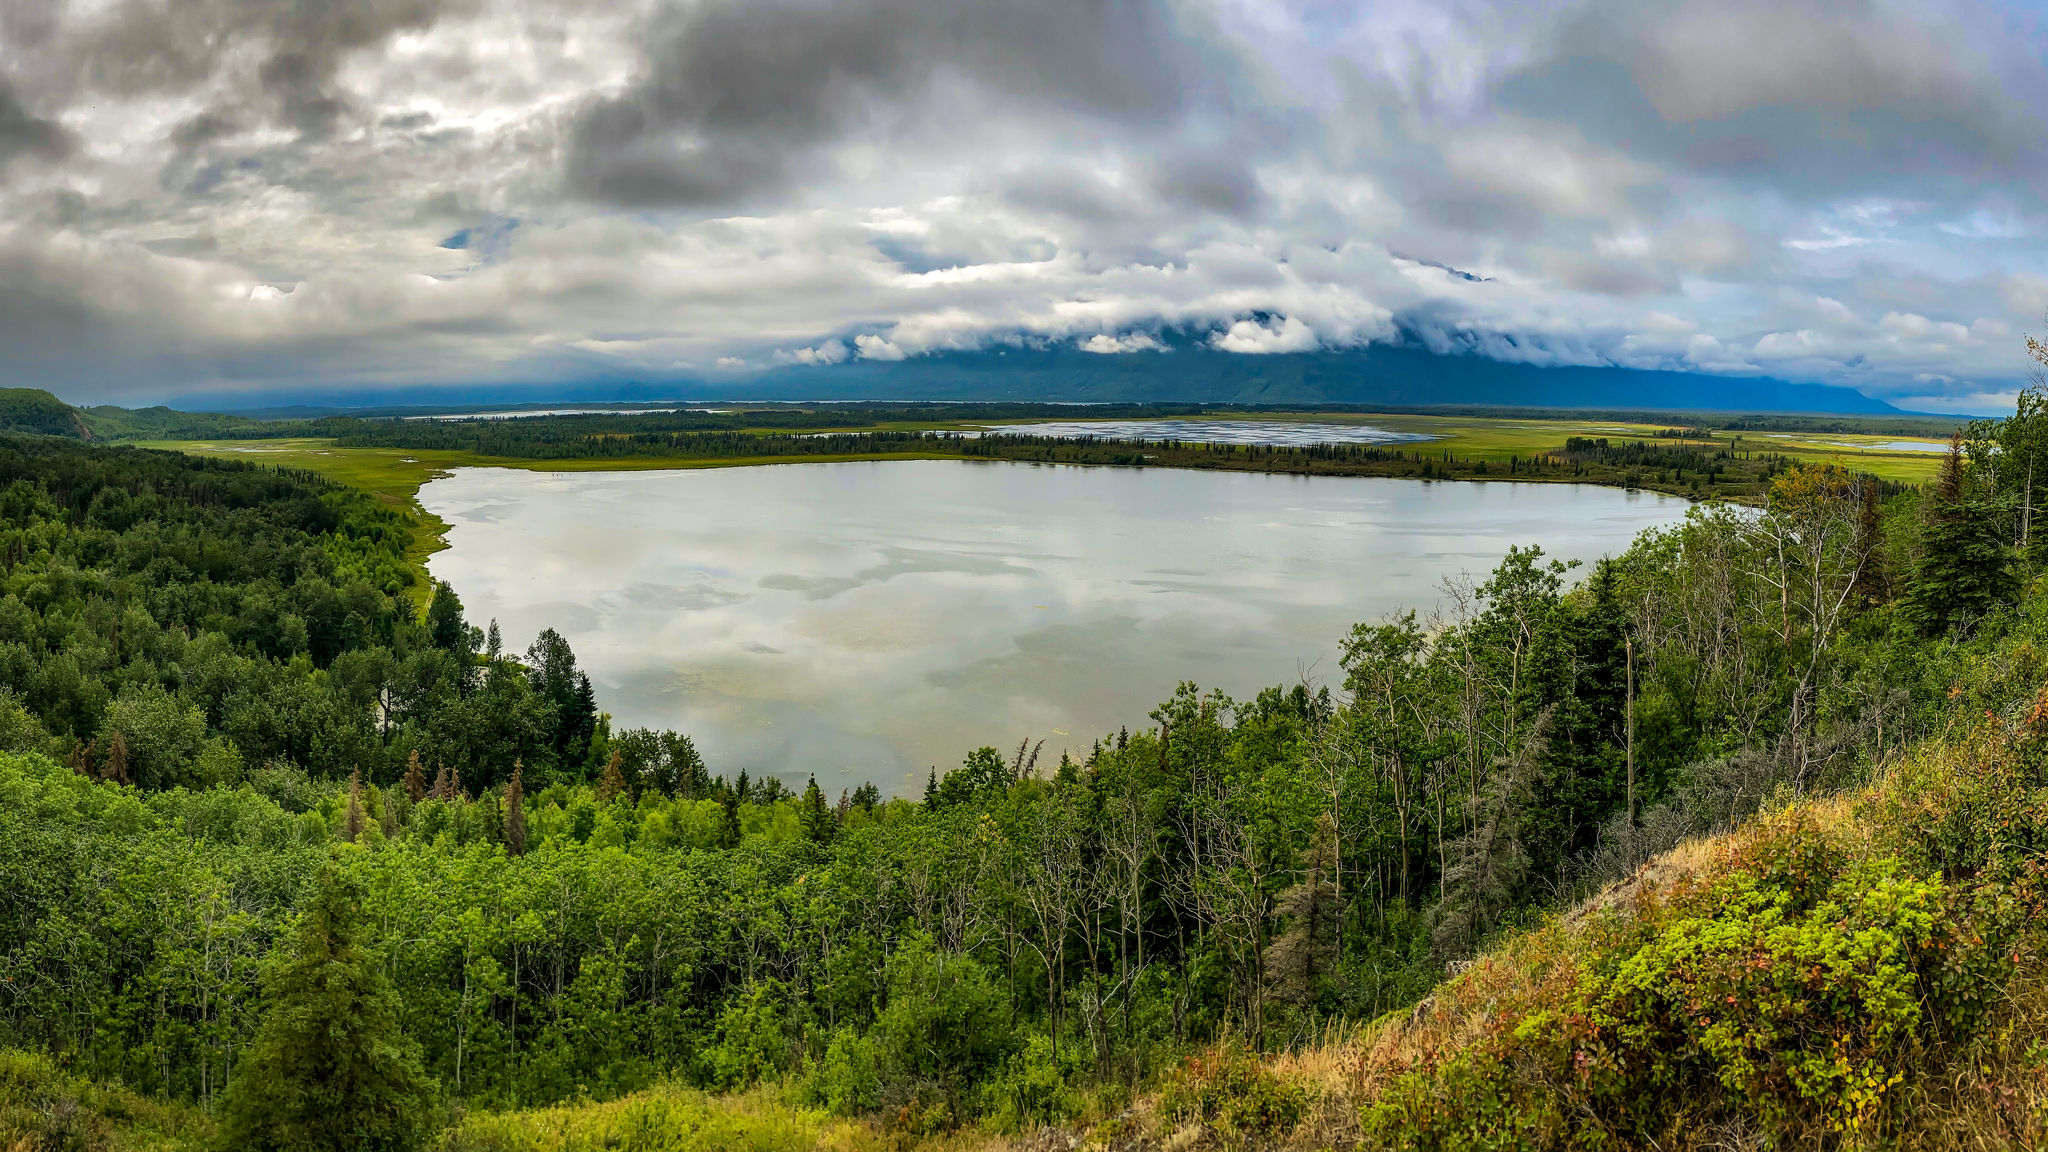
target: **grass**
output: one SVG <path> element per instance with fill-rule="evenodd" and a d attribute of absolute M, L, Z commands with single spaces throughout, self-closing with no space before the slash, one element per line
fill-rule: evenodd
<path fill-rule="evenodd" d="M 47 1056 L 0 1049 L 0 1151 L 15 1152 L 192 1152 L 212 1146 L 213 1124 L 196 1108 L 153 1101 L 125 1088 L 99 1084 L 61 1072 Z"/>
<path fill-rule="evenodd" d="M 1618 440 L 1653 440 L 1657 433 L 1686 423 L 1681 416 L 1675 423 L 1638 423 L 1598 419 L 1528 419 L 1392 414 L 1276 413 L 1234 418 L 1249 422 L 1266 421 L 1364 425 L 1432 437 L 1430 446 L 1449 449 L 1458 456 L 1497 462 L 1559 449 L 1569 437 L 1580 436 Z M 1738 439 L 1750 451 L 1783 453 L 1806 462 L 1827 462 L 1897 481 L 1920 484 L 1936 475 L 1940 454 L 1881 448 L 1883 444 L 1911 441 L 1940 446 L 1942 441 L 1895 435 L 1747 432 L 1716 431 L 1712 442 L 1726 447 Z M 1703 446 L 1707 441 L 1689 440 L 1678 442 Z M 999 430 L 1001 425 L 976 425 Z"/>
<path fill-rule="evenodd" d="M 737 1095 L 711 1096 L 688 1088 L 665 1084 L 609 1102 L 568 1104 L 534 1110 L 471 1114 L 443 1133 L 439 1152 L 734 1152 L 895 1152 L 899 1144 L 870 1124 L 837 1118 L 789 1102 L 780 1089 L 768 1085 Z M 983 1142 L 975 1133 L 929 1139 L 918 1145 L 926 1152 L 962 1152 Z"/>
<path fill-rule="evenodd" d="M 1684 844 L 1574 909 L 1500 943 L 1417 1006 L 1274 1061 L 1274 1073 L 1308 1086 L 1317 1108 L 1287 1142 L 1294 1148 L 1565 1148 L 1598 1136 L 1601 1147 L 1681 1149 L 1791 1147 L 2038 1148 L 2048 1141 L 2048 933 L 2034 838 L 2048 825 L 2048 696 L 2024 718 L 1988 719 L 1975 730 L 1929 744 L 1857 792 L 1789 803 L 1726 835 Z M 1742 919 L 1728 893 L 1751 890 L 1768 874 L 1831 893 L 1803 923 L 1796 905 L 1772 905 L 1754 936 L 1732 932 Z M 1875 875 L 1938 893 L 1936 900 L 1872 915 L 1853 911 Z M 1917 1002 L 1844 995 L 1846 988 L 1901 975 L 1901 965 L 1920 971 Z M 1658 1010 L 1631 1017 L 1602 997 L 1666 960 L 1675 966 L 1629 992 Z M 1832 931 L 1850 945 L 1819 960 L 1812 943 Z M 1731 1057 L 1730 1028 L 1766 1039 Z M 1823 1060 L 1799 1077 L 1801 1046 L 1820 1048 Z M 1904 1033 L 1884 1032 L 1885 1013 L 1912 1023 Z M 1825 846 L 1814 854 L 1785 854 L 1791 843 Z M 1922 937 L 1922 943 L 1887 953 L 1888 943 Z M 1827 1080 L 1855 1061 L 1860 1076 Z M 1717 939 L 1740 942 L 1717 956 Z"/>

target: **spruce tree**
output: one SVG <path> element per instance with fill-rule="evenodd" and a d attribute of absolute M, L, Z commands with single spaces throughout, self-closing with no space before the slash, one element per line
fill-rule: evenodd
<path fill-rule="evenodd" d="M 105 761 L 101 769 L 101 779 L 123 785 L 131 784 L 128 768 L 128 751 L 123 734 L 117 731 L 110 737 L 107 747 Z"/>
<path fill-rule="evenodd" d="M 515 760 L 515 768 L 505 790 L 504 835 L 505 844 L 510 855 L 521 856 L 526 851 L 527 835 L 526 821 L 523 812 L 523 764 Z"/>
<path fill-rule="evenodd" d="M 597 728 L 598 712 L 593 687 L 587 675 L 579 672 L 576 678 L 576 685 L 565 724 L 563 754 L 565 760 L 579 760 L 586 756 Z"/>
<path fill-rule="evenodd" d="M 604 768 L 596 790 L 596 799 L 600 805 L 607 804 L 627 791 L 627 783 L 623 774 L 621 752 L 614 748 Z"/>
<path fill-rule="evenodd" d="M 263 982 L 267 1014 L 234 1069 L 221 1114 L 221 1148 L 245 1152 L 396 1152 L 421 1147 L 427 1138 L 436 1088 L 422 1071 L 418 1048 L 400 1030 L 398 1002 L 377 962 L 362 945 L 360 889 L 330 861 L 317 876 L 315 893 L 300 919 L 290 954 L 273 963 Z"/>
<path fill-rule="evenodd" d="M 443 764 L 438 767 L 435 781 L 429 794 L 431 798 L 445 802 L 453 799 L 453 789 L 451 784 L 449 769 Z"/>
<path fill-rule="evenodd" d="M 427 787 L 419 751 L 415 747 L 409 756 L 403 780 L 403 787 L 411 802 L 418 803 L 426 794 Z"/>
<path fill-rule="evenodd" d="M 1267 948 L 1263 962 L 1276 999 L 1302 1007 L 1311 1006 L 1340 975 L 1338 936 L 1343 911 L 1334 879 L 1336 859 L 1336 826 L 1331 814 L 1324 812 L 1316 816 L 1300 882 L 1284 891 L 1276 902 L 1275 910 L 1288 926 Z"/>
<path fill-rule="evenodd" d="M 352 770 L 346 814 L 344 835 L 346 840 L 352 843 L 359 841 L 365 826 L 365 814 L 363 805 L 361 773 L 359 766 Z"/>
<path fill-rule="evenodd" d="M 437 647 L 451 651 L 459 651 L 464 647 L 468 631 L 462 615 L 460 602 L 451 586 L 446 583 L 437 583 L 427 614 L 427 622 L 432 642 Z"/>
<path fill-rule="evenodd" d="M 1938 636 L 1978 618 L 2011 597 L 2014 590 L 2010 547 L 2002 540 L 1982 502 L 1971 497 L 1965 472 L 1960 436 L 1954 436 L 1934 486 L 1922 498 L 1923 519 L 1919 557 L 1908 591 L 1904 614 L 1924 635 Z"/>
<path fill-rule="evenodd" d="M 809 780 L 800 805 L 800 815 L 806 837 L 814 843 L 822 845 L 830 842 L 837 830 L 837 823 L 834 813 L 828 806 L 813 775 Z"/>

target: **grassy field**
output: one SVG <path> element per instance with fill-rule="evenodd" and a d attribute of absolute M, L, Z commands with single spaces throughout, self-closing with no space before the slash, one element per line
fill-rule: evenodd
<path fill-rule="evenodd" d="M 1507 419 L 1399 414 L 1276 413 L 1234 418 L 1250 422 L 1261 421 L 1367 425 L 1399 432 L 1430 436 L 1432 446 L 1449 449 L 1458 456 L 1497 462 L 1558 449 L 1570 437 L 1579 436 L 1617 440 L 1653 439 L 1657 433 L 1685 423 L 1634 423 L 1594 419 Z M 1933 477 L 1939 465 L 1940 453 L 1885 447 L 1901 443 L 1926 444 L 1930 449 L 1942 447 L 1943 441 L 1890 435 L 1715 431 L 1712 442 L 1724 447 L 1739 443 L 1748 451 L 1780 453 L 1815 462 L 1828 462 L 1895 481 L 1918 483 Z M 998 431 L 1003 425 L 974 425 Z M 1691 440 L 1675 442 L 1702 445 L 1706 441 Z"/>

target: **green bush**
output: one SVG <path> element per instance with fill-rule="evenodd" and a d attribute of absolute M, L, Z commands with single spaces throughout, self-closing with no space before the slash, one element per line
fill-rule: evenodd
<path fill-rule="evenodd" d="M 1160 1110 L 1182 1122 L 1200 1123 L 1225 1142 L 1234 1143 L 1283 1136 L 1292 1131 L 1305 1115 L 1309 1098 L 1305 1087 L 1274 1074 L 1257 1055 L 1237 1046 L 1226 1044 L 1188 1058 L 1171 1073 L 1161 1098 Z"/>
<path fill-rule="evenodd" d="M 878 1055 L 874 1041 L 843 1025 L 833 1033 L 821 1061 L 813 1066 L 806 1085 L 811 1099 L 837 1115 L 852 1116 L 871 1113 L 880 1106 L 881 1077 Z"/>
<path fill-rule="evenodd" d="M 962 1117 L 969 1089 L 1008 1055 L 1013 1045 L 1004 998 L 983 967 L 970 956 L 949 954 L 921 935 L 906 938 L 887 964 L 887 1004 L 879 1014 L 871 1034 L 877 1044 L 883 1071 L 881 1102 L 887 1108 L 901 1108 L 916 1100 L 926 1109 L 935 1103 L 947 1109 L 956 1121 Z"/>
<path fill-rule="evenodd" d="M 1549 1010 L 1531 1013 L 1443 1060 L 1400 1075 L 1365 1111 L 1365 1128 L 1391 1147 L 1475 1149 L 1543 1145 L 1569 1131 L 1581 1142 L 1614 1139 L 1626 1146 L 1666 1143 L 1692 1125 L 1746 1116 L 1778 1139 L 1829 1141 L 1877 1129 L 1900 1085 L 1932 1045 L 1967 1032 L 2009 976 L 2013 899 L 2001 889 L 1959 890 L 1888 855 L 1855 859 L 1806 815 L 1774 817 L 1744 838 L 1712 883 L 1678 892 L 1669 904 L 1588 958 L 1571 995 Z"/>
<path fill-rule="evenodd" d="M 1059 1123 L 1071 1119 L 1080 1109 L 1081 1098 L 1071 1085 L 1085 1072 L 1076 1053 L 1070 1051 L 1065 1059 L 1056 1054 L 1050 1036 L 1034 1032 L 1005 1060 L 1000 1069 L 980 1086 L 981 1113 L 986 1122 L 1006 1132 L 1019 1132 L 1037 1125 Z"/>
<path fill-rule="evenodd" d="M 717 1020 L 718 1041 L 704 1050 L 702 1057 L 708 1082 L 715 1087 L 730 1089 L 746 1087 L 758 1081 L 780 1075 L 791 1063 L 788 992 L 780 982 L 771 979 L 754 983 L 730 999 Z"/>

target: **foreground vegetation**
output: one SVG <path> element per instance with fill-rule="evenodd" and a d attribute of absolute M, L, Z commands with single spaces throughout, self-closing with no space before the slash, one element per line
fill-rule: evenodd
<path fill-rule="evenodd" d="M 1771 457 L 1751 507 L 1714 502 L 1583 574 L 1521 548 L 1427 619 L 1408 614 L 1360 626 L 1347 642 L 1341 687 L 1279 686 L 1240 702 L 1191 684 L 1078 759 L 979 748 L 913 798 L 720 776 L 679 733 L 612 732 L 564 640 L 546 631 L 522 655 L 465 619 L 453 589 L 413 586 L 417 525 L 373 497 L 303 472 L 45 437 L 1 441 L 0 751 L 0 1045 L 16 1050 L 0 1099 L 14 1139 L 141 1147 L 711 1147 L 936 1142 L 1070 1125 L 1111 1146 L 1184 1131 L 1198 1141 L 1449 1147 L 1742 1139 L 1865 1143 L 1929 1123 L 1963 1071 L 2008 1086 L 2033 1057 L 2021 1007 L 2032 952 L 2039 665 L 2048 637 L 2032 474 L 2048 425 L 2029 407 L 1960 446 L 1925 492 Z"/>

